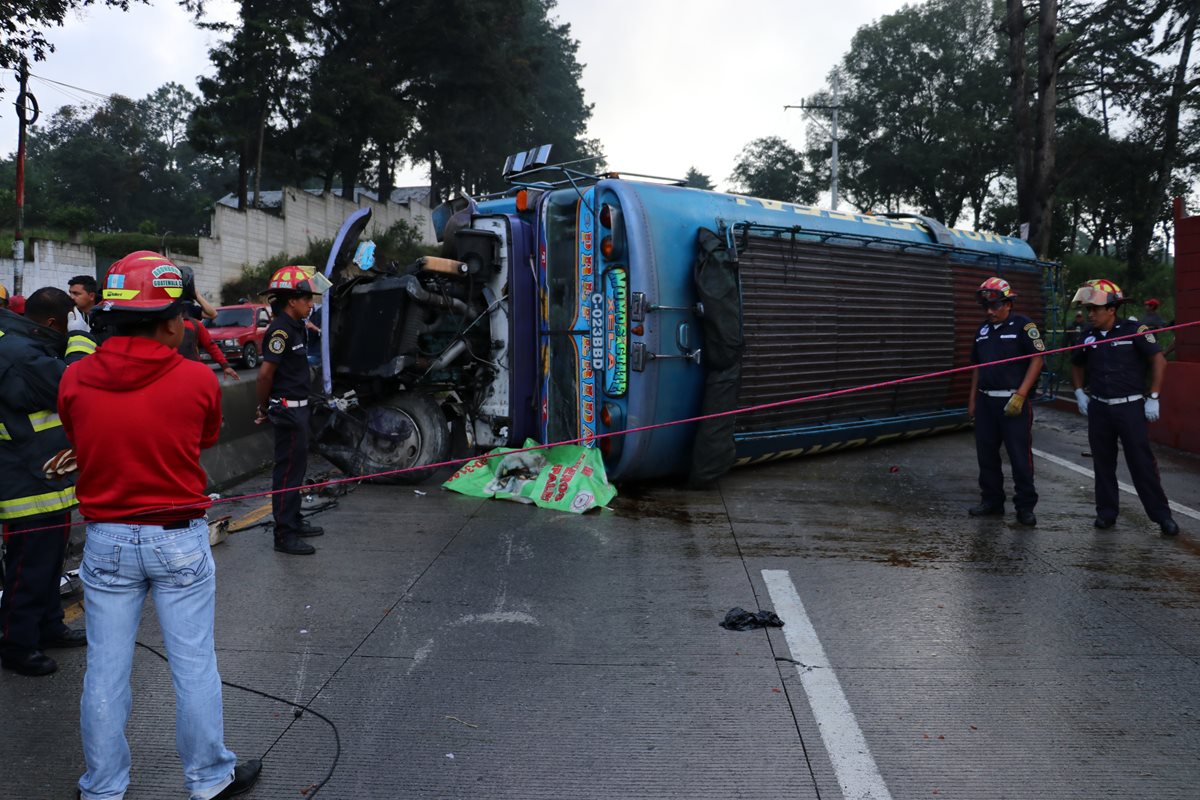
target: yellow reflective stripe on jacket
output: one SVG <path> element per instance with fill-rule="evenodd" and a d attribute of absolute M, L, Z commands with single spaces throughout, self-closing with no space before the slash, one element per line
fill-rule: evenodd
<path fill-rule="evenodd" d="M 15 498 L 7 500 L 0 500 L 0 520 L 8 520 L 67 510 L 76 505 L 75 488 L 71 486 L 59 491 L 51 492 L 39 495 Z"/>
<path fill-rule="evenodd" d="M 4 424 L 0 422 L 0 441 L 12 441 L 12 436 L 8 432 Z"/>
<path fill-rule="evenodd" d="M 90 337 L 78 334 L 71 336 L 68 340 L 68 345 L 64 355 L 68 356 L 78 353 L 89 354 L 94 353 L 96 349 L 96 344 Z"/>
<path fill-rule="evenodd" d="M 47 410 L 32 413 L 28 415 L 29 420 L 33 428 L 33 432 L 39 432 L 63 425 L 57 413 Z"/>

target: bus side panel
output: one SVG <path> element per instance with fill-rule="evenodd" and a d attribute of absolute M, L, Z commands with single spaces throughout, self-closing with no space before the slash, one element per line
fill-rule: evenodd
<path fill-rule="evenodd" d="M 952 267 L 947 255 L 913 254 L 869 248 L 836 246 L 752 237 L 740 260 L 746 350 L 739 407 L 758 405 L 945 370 L 953 366 L 955 353 L 955 317 Z M 838 421 L 885 418 L 946 407 L 951 379 L 944 377 L 737 415 L 737 432 L 777 431 Z"/>

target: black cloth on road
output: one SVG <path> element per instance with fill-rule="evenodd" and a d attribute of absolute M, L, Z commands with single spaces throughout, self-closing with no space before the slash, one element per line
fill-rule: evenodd
<path fill-rule="evenodd" d="M 772 611 L 761 610 L 757 612 L 750 612 L 740 607 L 735 607 L 728 612 L 724 620 L 719 625 L 728 630 L 742 631 L 768 627 L 782 627 L 785 623 Z"/>

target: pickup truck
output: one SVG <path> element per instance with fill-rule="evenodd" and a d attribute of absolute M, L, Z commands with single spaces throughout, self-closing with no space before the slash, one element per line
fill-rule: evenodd
<path fill-rule="evenodd" d="M 259 304 L 239 304 L 217 307 L 217 317 L 203 322 L 210 336 L 230 362 L 239 361 L 247 368 L 254 368 L 259 364 L 264 333 L 271 319 L 270 307 Z M 201 358 L 208 361 L 208 353 L 201 352 Z"/>

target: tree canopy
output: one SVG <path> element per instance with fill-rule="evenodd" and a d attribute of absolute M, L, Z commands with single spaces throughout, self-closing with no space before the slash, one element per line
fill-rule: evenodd
<path fill-rule="evenodd" d="M 729 179 L 738 192 L 762 198 L 795 203 L 814 203 L 820 192 L 814 175 L 808 167 L 804 155 L 792 147 L 780 137 L 771 136 L 757 139 L 748 144 L 740 154 Z"/>

